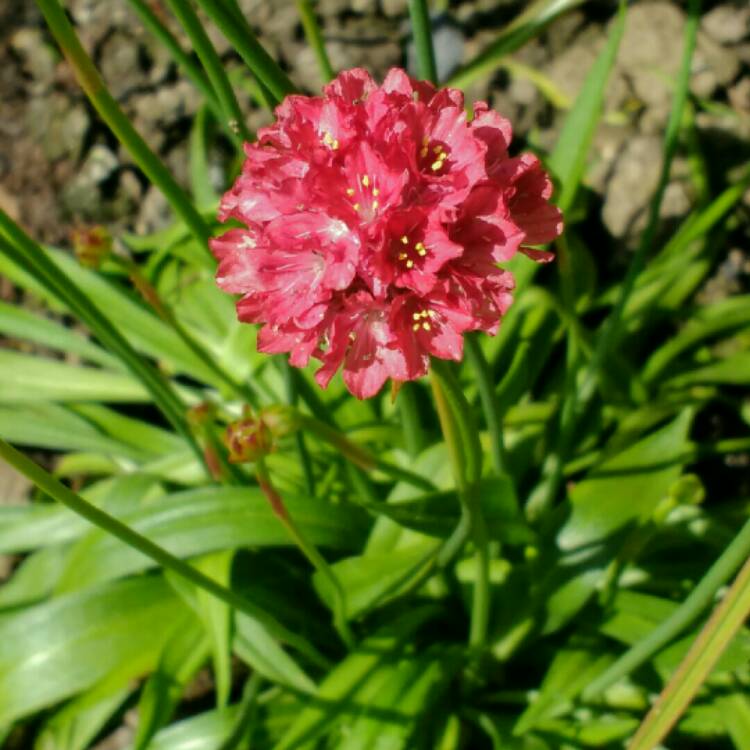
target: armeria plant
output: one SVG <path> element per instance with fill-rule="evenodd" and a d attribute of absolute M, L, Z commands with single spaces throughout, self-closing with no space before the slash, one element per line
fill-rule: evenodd
<path fill-rule="evenodd" d="M 165 0 L 196 54 L 187 54 L 149 2 L 130 4 L 206 99 L 193 127 L 192 198 L 180 187 L 110 96 L 59 0 L 36 1 L 95 110 L 174 209 L 174 225 L 154 235 L 111 237 L 103 227 L 83 229 L 73 237 L 77 255 L 39 245 L 0 211 L 0 272 L 48 306 L 50 316 L 1 303 L 0 334 L 75 358 L 0 350 L 0 455 L 38 489 L 31 504 L 0 508 L 0 553 L 18 555 L 15 571 L 0 587 L 0 736 L 13 748 L 83 750 L 114 730 L 135 709 L 132 749 L 262 748 L 563 750 L 586 747 L 651 750 L 669 735 L 669 748 L 750 747 L 750 632 L 742 625 L 750 610 L 750 525 L 747 500 L 726 484 L 718 495 L 704 486 L 719 457 L 750 450 L 742 387 L 748 383 L 749 300 L 738 295 L 698 308 L 693 295 L 718 262 L 750 179 L 747 166 L 713 194 L 704 191 L 690 215 L 665 242 L 659 232 L 660 207 L 676 150 L 695 147 L 688 85 L 700 7 L 691 1 L 659 180 L 643 235 L 622 276 L 598 279 L 608 248 L 584 242 L 585 168 L 628 12 L 623 4 L 551 151 L 536 157 L 511 145 L 511 123 L 483 102 L 466 103 L 461 91 L 579 1 L 537 0 L 449 82 L 436 81 L 429 12 L 424 0 L 408 2 L 420 79 L 394 68 L 379 82 L 362 68 L 334 74 L 312 4 L 298 0 L 299 18 L 328 85 L 305 97 L 262 47 L 234 0 Z M 274 123 L 252 138 L 204 22 L 215 24 L 246 64 L 257 99 L 274 110 Z M 209 187 L 205 150 L 214 125 L 245 160 L 220 202 Z M 708 443 L 700 427 L 718 409 L 734 409 L 746 424 Z M 210 700 L 189 701 L 198 673 L 211 675 Z M 86 331 L 63 324 L 60 312 L 79 321 Z M 34 449 L 34 460 L 10 444 Z"/>

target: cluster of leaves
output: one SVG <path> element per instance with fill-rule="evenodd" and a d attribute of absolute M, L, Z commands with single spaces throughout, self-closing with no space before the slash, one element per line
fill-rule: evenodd
<path fill-rule="evenodd" d="M 95 528 L 50 498 L 81 503 L 38 467 L 28 471 L 42 489 L 30 505 L 0 508 L 0 554 L 22 555 L 13 576 L 0 587 L 0 733 L 15 746 L 79 750 L 119 724 L 128 709 L 138 707 L 133 749 L 228 748 L 513 748 L 520 750 L 621 746 L 686 653 L 715 594 L 750 553 L 747 500 L 726 493 L 708 498 L 699 474 L 721 455 L 750 447 L 746 423 L 734 438 L 698 443 L 700 421 L 719 408 L 743 414 L 741 387 L 750 383 L 750 299 L 738 296 L 695 308 L 691 298 L 719 260 L 750 172 L 725 188 L 701 194 L 697 208 L 664 245 L 655 243 L 659 204 L 673 154 L 692 126 L 683 116 L 697 9 L 686 27 L 685 62 L 665 143 L 664 180 L 653 201 L 651 222 L 624 278 L 605 279 L 575 220 L 586 215 L 581 180 L 626 16 L 623 9 L 547 161 L 569 222 L 556 267 L 543 270 L 519 257 L 517 299 L 495 339 L 472 340 L 458 377 L 485 449 L 479 492 L 489 549 L 489 622 L 481 641 L 467 648 L 471 603 L 481 572 L 471 544 L 454 544 L 461 513 L 446 446 L 425 383 L 408 385 L 397 398 L 357 402 L 335 380 L 327 392 L 316 391 L 308 372 L 293 373 L 280 361 L 254 353 L 254 329 L 236 323 L 232 300 L 216 288 L 205 243 L 216 198 L 209 191 L 205 152 L 215 123 L 226 122 L 234 100 L 188 2 L 168 1 L 190 35 L 203 69 L 184 54 L 144 3 L 134 2 L 209 97 L 193 131 L 191 204 L 128 125 L 96 75 L 56 0 L 38 2 L 98 110 L 176 207 L 177 223 L 155 236 L 118 238 L 129 260 L 110 257 L 98 270 L 83 267 L 64 251 L 39 247 L 4 215 L 0 215 L 0 272 L 57 314 L 52 317 L 0 304 L 0 333 L 55 354 L 0 351 L 0 437 L 17 445 L 59 453 L 54 474 L 75 486 L 105 528 Z M 326 425 L 312 437 L 302 431 L 279 440 L 267 466 L 296 525 L 326 556 L 342 588 L 356 644 L 347 648 L 332 625 L 337 592 L 297 551 L 249 472 L 227 465 L 217 433 L 245 405 L 289 404 Z M 741 628 L 675 731 L 674 747 L 750 747 L 750 632 Z M 235 44 L 271 103 L 291 85 L 259 47 L 231 0 L 201 0 L 200 5 Z M 483 73 L 572 3 L 537 2 L 456 80 Z M 424 73 L 430 75 L 424 2 L 411 6 Z M 325 53 L 308 2 L 299 3 L 307 31 L 326 71 Z M 210 696 L 188 697 L 194 677 L 209 663 L 214 681 Z M 125 527 L 170 553 L 164 558 L 123 542 Z M 367 454 L 377 457 L 368 473 L 350 462 Z M 88 333 L 57 321 L 70 313 L 86 325 Z"/>

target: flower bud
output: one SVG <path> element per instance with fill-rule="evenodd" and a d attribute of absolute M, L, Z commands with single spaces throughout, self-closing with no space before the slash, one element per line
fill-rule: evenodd
<path fill-rule="evenodd" d="M 243 417 L 229 424 L 224 436 L 224 442 L 229 452 L 229 462 L 234 463 L 242 463 L 253 462 L 271 452 L 274 448 L 273 434 L 261 416 L 257 416 L 248 411 Z"/>
<path fill-rule="evenodd" d="M 112 252 L 113 240 L 111 235 L 105 227 L 100 225 L 87 228 L 76 228 L 71 231 L 71 240 L 76 257 L 82 266 L 93 269 L 98 269 L 103 261 Z"/>

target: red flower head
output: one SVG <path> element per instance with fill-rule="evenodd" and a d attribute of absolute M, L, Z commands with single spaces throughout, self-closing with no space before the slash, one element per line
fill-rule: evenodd
<path fill-rule="evenodd" d="M 397 381 L 413 380 L 427 373 L 430 357 L 461 360 L 464 332 L 478 330 L 494 333 L 511 300 L 513 277 L 497 265 L 521 251 L 540 261 L 552 256 L 527 247 L 551 242 L 562 230 L 561 212 L 550 204 L 551 182 L 534 155 L 508 156 L 511 124 L 483 103 L 476 103 L 472 120 L 467 120 L 462 93 L 452 89 L 436 90 L 431 84 L 410 79 L 402 70 L 392 69 L 379 88 L 365 70 L 357 69 L 341 73 L 318 97 L 290 96 L 277 108 L 277 122 L 259 132 L 258 143 L 246 145 L 243 171 L 221 202 L 220 219 L 236 218 L 247 228 L 230 230 L 210 243 L 219 263 L 217 281 L 225 291 L 242 295 L 237 306 L 240 321 L 263 324 L 257 340 L 260 352 L 289 352 L 291 365 L 306 366 L 312 356 L 323 362 L 315 377 L 324 388 L 341 366 L 346 387 L 359 399 L 375 395 L 389 377 Z"/>

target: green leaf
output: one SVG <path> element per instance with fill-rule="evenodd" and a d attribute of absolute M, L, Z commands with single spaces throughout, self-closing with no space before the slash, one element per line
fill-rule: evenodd
<path fill-rule="evenodd" d="M 557 652 L 543 680 L 540 691 L 531 704 L 522 714 L 513 730 L 514 735 L 522 736 L 544 721 L 567 714 L 572 710 L 575 698 L 591 679 L 599 673 L 614 660 L 613 654 L 603 653 L 598 643 L 596 647 L 572 643 Z"/>
<path fill-rule="evenodd" d="M 14 721 L 90 687 L 116 669 L 123 668 L 133 678 L 153 668 L 169 632 L 186 616 L 186 611 L 161 579 L 152 577 L 127 580 L 65 596 L 16 612 L 0 615 L 0 725 Z"/>
<path fill-rule="evenodd" d="M 121 681 L 115 672 L 103 681 L 66 704 L 46 721 L 39 731 L 35 745 L 35 750 L 86 750 L 91 747 L 92 742 L 133 691 L 134 687 L 132 680 Z"/>
<path fill-rule="evenodd" d="M 17 445 L 63 451 L 87 451 L 138 461 L 146 460 L 149 456 L 136 446 L 129 446 L 104 434 L 87 420 L 76 414 L 74 406 L 49 403 L 28 401 L 18 405 L 0 405 L 0 437 Z"/>
<path fill-rule="evenodd" d="M 618 592 L 612 604 L 612 609 L 600 627 L 602 633 L 629 646 L 636 645 L 652 633 L 654 629 L 674 613 L 679 608 L 679 603 L 650 594 L 634 591 L 623 590 Z M 658 673 L 666 679 L 678 666 L 698 634 L 698 630 L 693 628 L 654 655 L 652 662 Z M 750 632 L 743 630 L 730 645 L 717 663 L 715 672 L 729 671 L 747 664 L 750 659 Z"/>
<path fill-rule="evenodd" d="M 59 579 L 60 574 L 63 568 L 68 549 L 62 545 L 55 545 L 36 552 L 26 557 L 14 571 L 10 579 L 0 586 L 0 610 L 30 605 L 51 595 Z"/>
<path fill-rule="evenodd" d="M 130 295 L 98 273 L 82 267 L 68 254 L 55 250 L 46 250 L 47 255 L 57 269 L 57 273 L 73 282 L 81 293 L 100 310 L 106 311 L 106 317 L 135 349 L 155 358 L 166 365 L 172 371 L 187 374 L 201 381 L 217 385 L 215 374 L 194 355 L 174 331 L 148 309 L 135 297 Z M 0 256 L 0 272 L 22 287 L 30 290 L 47 300 L 56 300 L 53 293 L 29 277 L 25 270 L 21 270 L 4 256 Z"/>
<path fill-rule="evenodd" d="M 217 750 L 231 734 L 240 713 L 240 705 L 233 705 L 222 711 L 216 710 L 199 714 L 175 723 L 159 731 L 148 745 L 148 750 Z M 125 750 L 137 750 L 132 745 Z"/>
<path fill-rule="evenodd" d="M 273 750 L 300 750 L 311 746 L 316 739 L 329 731 L 346 716 L 344 712 L 356 711 L 360 704 L 360 698 L 372 680 L 377 680 L 379 670 L 396 661 L 403 646 L 432 613 L 432 608 L 422 607 L 407 612 L 366 639 L 328 674 L 321 684 L 315 698 L 308 701 L 288 730 L 275 746 Z"/>
<path fill-rule="evenodd" d="M 234 650 L 242 660 L 260 674 L 277 684 L 289 687 L 303 693 L 311 693 L 315 691 L 315 684 L 310 678 L 269 633 L 267 629 L 258 621 L 243 613 L 237 612 L 235 616 Z"/>
<path fill-rule="evenodd" d="M 74 412 L 82 416 L 90 423 L 95 425 L 109 438 L 120 441 L 120 443 L 131 448 L 137 449 L 151 457 L 157 457 L 183 450 L 184 442 L 174 433 L 145 421 L 126 416 L 119 412 L 99 404 L 76 404 L 70 407 Z"/>
<path fill-rule="evenodd" d="M 421 539 L 408 546 L 385 552 L 371 553 L 338 561 L 331 568 L 345 593 L 347 616 L 352 619 L 358 617 L 378 604 L 395 596 L 434 555 L 440 546 L 437 541 Z M 320 596 L 330 607 L 334 604 L 334 593 L 328 580 L 317 572 L 313 578 L 315 587 Z"/>
<path fill-rule="evenodd" d="M 688 434 L 693 415 L 690 410 L 686 410 L 674 421 L 599 464 L 579 483 L 570 492 L 571 514 L 558 534 L 557 541 L 562 550 L 571 550 L 600 541 L 620 530 L 629 523 L 646 521 L 681 473 L 683 464 L 687 460 Z"/>
<path fill-rule="evenodd" d="M 460 517 L 460 506 L 457 494 L 453 491 L 419 495 L 411 499 L 397 500 L 393 498 L 388 503 L 370 503 L 362 506 L 375 515 L 383 516 L 406 528 L 431 536 L 445 538 L 454 532 Z M 483 511 L 491 539 L 513 545 L 526 544 L 534 540 L 534 535 L 520 512 L 513 483 L 507 476 L 481 479 L 479 490 Z M 408 491 L 400 488 L 398 494 L 403 495 Z M 411 493 L 417 492 L 411 487 Z"/>
<path fill-rule="evenodd" d="M 28 341 L 66 353 L 77 355 L 90 362 L 111 369 L 122 369 L 121 363 L 85 336 L 75 330 L 33 313 L 21 307 L 11 305 L 0 301 L 0 333 L 12 338 Z"/>
<path fill-rule="evenodd" d="M 739 689 L 734 692 L 717 697 L 716 704 L 730 736 L 737 750 L 750 750 L 750 698 Z"/>
<path fill-rule="evenodd" d="M 678 356 L 715 337 L 729 334 L 750 325 L 750 295 L 740 295 L 724 299 L 710 305 L 691 310 L 684 326 L 649 358 L 643 370 L 644 381 L 656 381 Z"/>
<path fill-rule="evenodd" d="M 663 389 L 683 388 L 701 384 L 717 384 L 741 386 L 750 384 L 750 351 L 743 351 L 712 363 L 686 372 L 671 378 L 662 384 Z"/>
<path fill-rule="evenodd" d="M 198 589 L 195 593 L 197 611 L 202 620 L 210 641 L 216 686 L 217 707 L 221 709 L 227 707 L 231 686 L 231 645 L 232 611 L 228 605 L 205 591 Z M 211 554 L 194 561 L 194 565 L 202 572 L 224 586 L 229 587 L 234 556 L 234 549 Z"/>
<path fill-rule="evenodd" d="M 12 404 L 24 401 L 35 403 L 43 400 L 60 401 L 94 401 L 140 403 L 150 401 L 149 393 L 130 375 L 120 372 L 108 371 L 103 369 L 66 364 L 59 360 L 0 350 L 0 370 L 4 385 L 0 393 L 0 403 Z"/>
<path fill-rule="evenodd" d="M 207 658 L 209 653 L 209 644 L 204 627 L 197 618 L 193 617 L 183 626 L 176 628 L 165 643 L 155 670 L 149 677 L 142 690 L 138 706 L 138 725 L 134 743 L 134 750 L 146 750 L 153 736 L 160 728 L 168 723 L 181 699 L 186 685 Z"/>
<path fill-rule="evenodd" d="M 274 514 L 262 492 L 256 488 L 211 487 L 177 493 L 164 498 L 156 505 L 141 508 L 123 515 L 121 519 L 134 529 L 178 557 L 191 557 L 214 551 L 255 546 L 288 546 L 292 542 Z M 100 530 L 93 530 L 74 548 L 59 585 L 59 590 L 66 591 L 150 568 L 155 563 L 139 552 Z M 321 500 L 296 497 L 284 497 L 286 506 L 297 524 L 315 545 L 349 551 L 361 541 L 362 517 L 357 509 L 343 505 L 333 505 Z M 0 537 L 12 538 L 12 533 L 0 529 Z"/>
<path fill-rule="evenodd" d="M 89 523 L 66 508 L 56 504 L 41 503 L 24 506 L 0 506 L 0 553 L 16 553 L 71 541 L 83 535 L 92 528 Z M 88 500 L 114 514 L 121 514 L 131 511 L 141 503 L 154 498 L 160 491 L 153 477 L 146 475 L 133 475 L 106 480 L 88 487 L 80 494 Z"/>
<path fill-rule="evenodd" d="M 358 696 L 359 706 L 356 710 L 356 717 L 351 724 L 347 721 L 341 742 L 336 746 L 338 750 L 354 750 L 376 747 L 380 750 L 403 750 L 414 747 L 411 737 L 419 720 L 432 714 L 433 703 L 462 662 L 460 651 L 443 647 L 427 653 L 404 659 L 393 665 L 385 665 L 369 678 L 367 691 Z"/>

